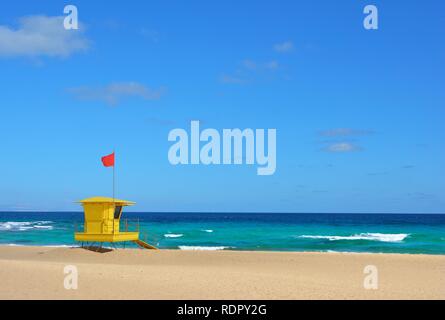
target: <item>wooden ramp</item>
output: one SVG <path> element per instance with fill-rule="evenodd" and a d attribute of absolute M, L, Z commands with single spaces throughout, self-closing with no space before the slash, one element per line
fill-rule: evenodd
<path fill-rule="evenodd" d="M 143 248 L 148 249 L 158 250 L 159 249 L 139 239 L 135 240 L 132 241 L 138 245 Z"/>

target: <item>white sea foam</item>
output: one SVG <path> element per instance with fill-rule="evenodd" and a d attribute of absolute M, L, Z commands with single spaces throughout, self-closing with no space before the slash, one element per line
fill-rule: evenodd
<path fill-rule="evenodd" d="M 38 229 L 52 230 L 54 226 L 47 225 L 52 223 L 52 221 L 33 221 L 31 222 L 27 221 L 21 222 L 9 221 L 7 222 L 0 222 L 0 231 L 25 231 L 29 230 Z"/>
<path fill-rule="evenodd" d="M 408 234 L 393 234 L 371 233 L 362 233 L 349 236 L 336 236 L 314 235 L 304 235 L 298 236 L 299 238 L 322 239 L 326 239 L 330 241 L 347 240 L 367 240 L 371 241 L 394 242 L 400 242 L 410 235 Z"/>
<path fill-rule="evenodd" d="M 209 233 L 212 233 L 214 231 L 210 229 L 203 229 L 205 230 L 201 230 L 201 231 Z"/>
<path fill-rule="evenodd" d="M 222 250 L 227 249 L 232 247 L 224 246 L 179 246 L 179 249 L 182 250 L 204 250 L 209 251 Z"/>
<path fill-rule="evenodd" d="M 164 237 L 169 238 L 178 238 L 183 236 L 183 234 L 164 234 Z"/>

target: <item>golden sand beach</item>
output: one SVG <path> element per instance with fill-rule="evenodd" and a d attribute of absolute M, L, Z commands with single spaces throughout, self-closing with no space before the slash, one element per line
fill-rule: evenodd
<path fill-rule="evenodd" d="M 98 253 L 79 248 L 21 247 L 0 247 L 0 299 L 7 299 L 445 299 L 445 255 L 436 255 L 324 253 L 273 252 L 148 250 L 129 249 Z M 66 265 L 76 266 L 78 273 L 78 288 L 69 290 L 64 288 L 64 269 Z M 371 265 L 378 268 L 378 289 L 364 289 L 365 267 Z"/>

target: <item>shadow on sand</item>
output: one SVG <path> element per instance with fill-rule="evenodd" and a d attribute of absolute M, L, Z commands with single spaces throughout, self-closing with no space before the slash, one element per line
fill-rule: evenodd
<path fill-rule="evenodd" d="M 113 249 L 99 246 L 95 246 L 91 245 L 92 246 L 85 246 L 79 247 L 82 249 L 99 253 L 106 253 L 114 251 Z"/>

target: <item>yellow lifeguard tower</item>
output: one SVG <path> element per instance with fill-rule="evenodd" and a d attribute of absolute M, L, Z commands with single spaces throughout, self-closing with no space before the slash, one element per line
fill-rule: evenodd
<path fill-rule="evenodd" d="M 150 249 L 157 249 L 157 248 L 139 239 L 139 230 L 130 233 L 128 230 L 120 231 L 120 220 L 122 215 L 123 207 L 133 205 L 136 203 L 129 201 L 116 199 L 105 197 L 93 197 L 79 201 L 82 205 L 84 209 L 84 228 L 83 232 L 75 232 L 74 237 L 76 241 L 89 242 L 100 242 L 98 243 L 108 242 L 112 243 L 119 242 L 131 241 L 143 248 Z"/>

